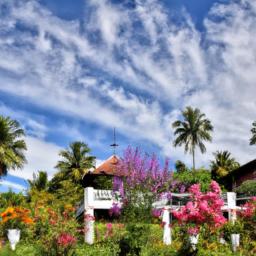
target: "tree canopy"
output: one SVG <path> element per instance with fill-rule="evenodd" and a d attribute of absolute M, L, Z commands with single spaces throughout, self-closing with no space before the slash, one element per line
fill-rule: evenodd
<path fill-rule="evenodd" d="M 24 152 L 27 148 L 24 140 L 25 132 L 20 126 L 19 121 L 13 120 L 9 117 L 0 116 L 0 176 L 7 174 L 8 170 L 13 169 L 21 169 L 26 162 Z"/>
<path fill-rule="evenodd" d="M 210 121 L 206 117 L 205 119 L 205 114 L 201 113 L 198 108 L 193 109 L 193 108 L 189 106 L 182 112 L 182 116 L 183 120 L 179 120 L 175 121 L 172 125 L 175 129 L 174 134 L 177 137 L 174 141 L 174 146 L 180 146 L 185 145 L 185 152 L 191 153 L 193 158 L 193 167 L 195 170 L 195 148 L 198 146 L 202 154 L 206 152 L 206 148 L 203 141 L 211 141 L 212 139 L 210 132 L 213 132 L 213 127 Z"/>

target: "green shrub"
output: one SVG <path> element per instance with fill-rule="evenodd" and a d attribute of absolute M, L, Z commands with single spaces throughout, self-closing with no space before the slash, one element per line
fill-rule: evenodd
<path fill-rule="evenodd" d="M 119 244 L 115 243 L 107 242 L 103 242 L 101 243 L 97 243 L 93 245 L 88 245 L 84 244 L 82 245 L 78 245 L 75 251 L 75 256 L 96 256 L 94 255 L 101 256 L 118 256 L 120 251 L 119 246 Z"/>
<path fill-rule="evenodd" d="M 256 181 L 254 180 L 249 180 L 244 182 L 235 190 L 235 191 L 240 194 L 243 194 L 249 196 L 256 196 Z"/>
<path fill-rule="evenodd" d="M 10 245 L 6 245 L 4 248 L 0 249 L 0 256 L 25 256 L 23 255 L 30 256 L 39 256 L 41 255 L 40 251 L 40 247 L 39 249 L 36 245 L 34 245 L 23 243 L 18 243 L 15 251 L 12 251 L 9 246 Z"/>
<path fill-rule="evenodd" d="M 146 245 L 148 244 L 150 228 L 150 225 L 146 224 L 136 224 L 130 223 L 132 224 L 128 224 L 126 228 L 127 232 L 124 238 L 120 240 L 120 245 L 121 255 L 140 255 L 141 248 Z"/>
<path fill-rule="evenodd" d="M 175 172 L 173 177 L 175 181 L 176 180 L 178 180 L 180 182 L 187 188 L 194 184 L 199 183 L 203 192 L 207 191 L 210 183 L 211 183 L 211 173 L 207 170 L 203 169 L 199 169 L 197 170 L 187 170 L 180 172 Z"/>

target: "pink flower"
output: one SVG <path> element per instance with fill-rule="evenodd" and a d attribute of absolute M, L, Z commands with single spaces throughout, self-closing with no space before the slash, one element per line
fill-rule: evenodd
<path fill-rule="evenodd" d="M 112 223 L 107 223 L 106 226 L 107 229 L 105 234 L 105 238 L 111 237 L 113 234 L 113 228 Z"/>
<path fill-rule="evenodd" d="M 213 192 L 217 194 L 220 194 L 221 192 L 220 186 L 219 185 L 216 181 L 212 180 L 210 186 L 210 187 L 212 191 Z"/>
<path fill-rule="evenodd" d="M 220 189 L 218 184 L 213 180 L 210 187 L 211 191 L 203 194 L 200 190 L 200 184 L 194 184 L 189 188 L 189 192 L 192 193 L 191 200 L 186 205 L 182 207 L 177 211 L 172 212 L 174 217 L 177 218 L 180 224 L 191 223 L 198 224 L 196 225 L 202 224 L 207 222 L 209 226 L 216 228 L 222 226 L 226 221 L 221 210 L 224 203 L 220 196 Z"/>
<path fill-rule="evenodd" d="M 187 231 L 189 235 L 197 235 L 199 233 L 200 229 L 199 227 L 189 227 Z"/>
<path fill-rule="evenodd" d="M 153 217 L 155 218 L 159 218 L 161 216 L 162 210 L 160 209 L 153 209 L 152 212 L 151 211 Z"/>
<path fill-rule="evenodd" d="M 76 242 L 76 238 L 74 238 L 71 234 L 65 233 L 63 233 L 59 235 L 57 239 L 57 244 L 63 247 L 68 247 L 74 245 Z"/>
<path fill-rule="evenodd" d="M 201 195 L 200 186 L 200 184 L 196 184 L 192 185 L 189 189 L 189 192 L 193 195 L 191 196 L 196 196 L 197 197 Z"/>

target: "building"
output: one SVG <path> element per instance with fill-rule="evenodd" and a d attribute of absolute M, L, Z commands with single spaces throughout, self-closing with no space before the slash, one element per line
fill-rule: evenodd
<path fill-rule="evenodd" d="M 232 186 L 232 190 L 233 190 L 241 185 L 244 181 L 251 180 L 256 180 L 256 159 L 253 160 L 240 167 L 229 174 L 228 177 L 229 181 L 231 181 Z"/>
<path fill-rule="evenodd" d="M 113 178 L 121 176 L 117 171 L 117 166 L 120 160 L 118 156 L 114 155 L 110 157 L 93 170 L 89 172 L 85 175 L 84 176 L 82 180 L 83 187 L 92 187 L 96 189 L 112 189 Z"/>

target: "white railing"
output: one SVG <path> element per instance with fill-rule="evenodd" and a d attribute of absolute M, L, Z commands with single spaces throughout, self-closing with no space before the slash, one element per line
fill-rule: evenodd
<path fill-rule="evenodd" d="M 94 200 L 112 200 L 113 198 L 113 191 L 111 190 L 95 190 L 93 191 L 94 195 L 93 196 Z"/>
<path fill-rule="evenodd" d="M 79 206 L 77 212 L 77 216 L 84 212 L 89 218 L 85 220 L 85 224 L 87 231 L 85 235 L 85 242 L 92 244 L 94 241 L 94 209 L 111 209 L 115 203 L 120 207 L 122 207 L 121 201 L 119 199 L 118 193 L 114 194 L 112 190 L 96 190 L 91 187 L 87 187 L 84 191 L 84 203 Z M 160 200 L 153 203 L 152 206 L 154 208 L 162 208 L 163 210 L 162 218 L 164 222 L 169 223 L 170 220 L 168 216 L 169 216 L 171 210 L 179 210 L 184 203 L 184 199 L 189 198 L 189 194 L 179 194 L 173 193 L 171 198 L 175 198 L 179 201 L 174 204 L 173 199 L 164 198 Z M 228 192 L 221 195 L 224 201 L 224 205 L 221 210 L 228 212 L 229 216 L 229 220 L 234 221 L 236 218 L 236 210 L 241 209 L 236 203 L 237 199 L 236 197 L 236 193 L 232 192 Z M 171 233 L 169 225 L 165 225 L 164 231 L 164 235 L 163 240 L 165 244 L 171 244 L 171 237 L 169 237 Z M 179 202 L 183 202 L 182 204 Z"/>

